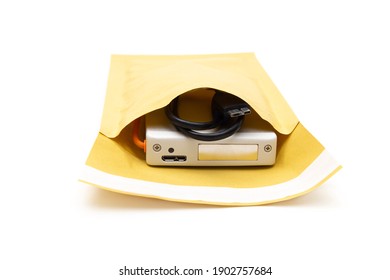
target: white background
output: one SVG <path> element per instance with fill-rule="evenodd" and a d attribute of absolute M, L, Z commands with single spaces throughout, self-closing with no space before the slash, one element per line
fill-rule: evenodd
<path fill-rule="evenodd" d="M 0 1 L 0 113 L 1 131 L 0 160 L 1 164 L 0 199 L 0 279 L 131 279 L 117 274 L 121 267 L 190 267 L 210 269 L 214 266 L 272 266 L 273 274 L 263 279 L 390 279 L 389 262 L 389 161 L 390 81 L 389 8 L 383 1 L 165 1 Z M 261 207 L 220 207 L 191 205 L 127 196 L 108 192 L 77 182 L 78 175 L 99 130 L 111 54 L 184 54 L 242 52 L 253 51 L 302 122 L 345 167 L 315 192 L 294 200 Z M 257 277 L 222 277 L 202 276 L 189 279 L 252 279 Z M 176 276 L 161 279 L 188 279 Z"/>

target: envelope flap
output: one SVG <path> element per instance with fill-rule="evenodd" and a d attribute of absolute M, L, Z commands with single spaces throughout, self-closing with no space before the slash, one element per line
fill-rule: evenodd
<path fill-rule="evenodd" d="M 247 102 L 261 117 L 267 121 L 279 132 L 283 134 L 290 134 L 298 123 L 298 119 L 278 90 L 252 53 L 242 53 L 238 54 L 198 55 L 164 56 L 148 56 L 116 55 L 112 56 L 106 97 L 100 131 L 108 137 L 113 138 L 119 135 L 123 128 L 140 116 L 157 109 L 165 106 L 178 95 L 197 88 L 212 88 L 222 90 L 238 96 Z"/>

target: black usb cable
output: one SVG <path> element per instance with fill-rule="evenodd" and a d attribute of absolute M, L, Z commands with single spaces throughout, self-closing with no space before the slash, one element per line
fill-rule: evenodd
<path fill-rule="evenodd" d="M 203 141 L 217 141 L 229 137 L 238 131 L 241 127 L 246 115 L 250 113 L 249 105 L 241 99 L 231 94 L 217 90 L 212 99 L 211 106 L 212 116 L 212 120 L 207 122 L 193 122 L 182 119 L 178 116 L 178 109 L 179 97 L 177 97 L 168 104 L 165 108 L 165 112 L 168 118 L 178 131 L 192 138 Z M 200 132 L 203 130 L 208 130 L 211 129 L 215 129 L 215 131 L 209 132 Z"/>

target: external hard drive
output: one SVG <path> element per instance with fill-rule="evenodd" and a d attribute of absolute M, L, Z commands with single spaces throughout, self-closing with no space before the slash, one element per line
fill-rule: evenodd
<path fill-rule="evenodd" d="M 146 115 L 146 160 L 147 164 L 155 166 L 269 166 L 275 163 L 276 154 L 277 138 L 276 134 L 270 125 L 255 113 L 246 116 L 245 120 L 240 130 L 231 136 L 221 140 L 213 141 L 202 141 L 187 136 L 178 131 L 171 123 L 164 112 L 164 109 L 159 109 Z M 196 110 L 189 114 L 196 115 Z"/>

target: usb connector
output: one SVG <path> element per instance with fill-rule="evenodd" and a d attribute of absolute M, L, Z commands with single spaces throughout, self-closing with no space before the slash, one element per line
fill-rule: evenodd
<path fill-rule="evenodd" d="M 233 109 L 228 111 L 227 114 L 232 118 L 233 118 L 246 115 L 251 113 L 250 109 L 247 107 L 243 107 L 245 108 L 237 109 Z"/>
<path fill-rule="evenodd" d="M 221 91 L 217 91 L 213 98 L 212 105 L 213 103 L 214 109 L 215 109 L 222 113 L 223 115 L 228 116 L 231 118 L 234 118 L 250 114 L 251 111 L 248 104 L 244 101 L 236 96 Z"/>

